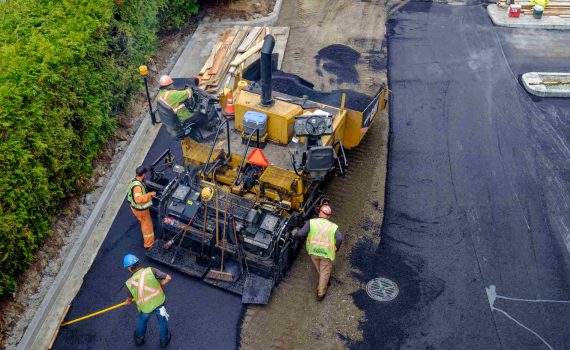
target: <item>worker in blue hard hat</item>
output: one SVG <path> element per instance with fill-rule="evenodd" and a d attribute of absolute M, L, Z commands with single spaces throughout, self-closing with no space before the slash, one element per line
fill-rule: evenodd
<path fill-rule="evenodd" d="M 152 315 L 156 316 L 159 324 L 160 336 L 160 345 L 162 349 L 167 346 L 171 338 L 171 334 L 168 328 L 168 320 L 169 316 L 164 305 L 166 297 L 162 288 L 171 281 L 171 276 L 155 268 L 141 268 L 139 259 L 134 254 L 126 254 L 123 261 L 124 268 L 128 269 L 133 275 L 125 282 L 129 292 L 126 302 L 129 304 L 134 301 L 136 303 L 139 314 L 136 327 L 134 334 L 135 345 L 140 346 L 145 343 L 145 339 L 147 324 Z"/>

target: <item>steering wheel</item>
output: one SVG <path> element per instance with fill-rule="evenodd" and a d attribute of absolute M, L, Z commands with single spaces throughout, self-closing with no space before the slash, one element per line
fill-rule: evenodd
<path fill-rule="evenodd" d="M 323 117 L 319 116 L 312 116 L 306 120 L 305 124 L 305 128 L 308 134 L 314 136 L 319 136 L 325 133 L 327 129 L 327 125 L 325 120 Z"/>

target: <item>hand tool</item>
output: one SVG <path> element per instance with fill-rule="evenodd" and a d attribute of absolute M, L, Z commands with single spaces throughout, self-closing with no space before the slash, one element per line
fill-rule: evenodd
<path fill-rule="evenodd" d="M 201 252 L 199 256 L 196 256 L 196 262 L 201 265 L 208 264 L 210 257 L 206 255 L 204 255 L 204 242 L 206 233 L 207 217 L 208 206 L 208 202 L 206 202 L 205 205 L 204 219 L 202 228 L 201 245 Z"/>
<path fill-rule="evenodd" d="M 184 236 L 187 231 L 192 224 L 202 204 L 203 203 L 200 203 L 196 211 L 191 218 L 183 230 L 175 235 L 170 240 L 166 242 L 163 246 L 164 249 L 167 250 L 171 247 L 174 242 L 180 235 Z"/>
<path fill-rule="evenodd" d="M 75 323 L 84 320 L 115 309 L 123 306 L 128 305 L 126 301 L 120 303 L 105 309 L 101 310 L 73 320 L 61 324 L 61 327 Z"/>
<path fill-rule="evenodd" d="M 221 262 L 221 266 L 219 272 L 218 270 L 210 269 L 207 274 L 206 277 L 214 279 L 222 280 L 228 282 L 232 282 L 233 278 L 233 274 L 230 272 L 223 272 L 224 261 L 225 249 L 226 237 L 227 219 L 228 207 L 226 203 L 224 214 L 224 219 L 222 235 L 222 243 Z"/>

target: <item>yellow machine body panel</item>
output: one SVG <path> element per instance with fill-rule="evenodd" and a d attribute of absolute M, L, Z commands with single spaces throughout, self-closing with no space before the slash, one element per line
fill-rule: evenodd
<path fill-rule="evenodd" d="M 267 107 L 260 104 L 260 95 L 243 90 L 240 90 L 234 102 L 235 110 L 235 129 L 243 133 L 243 120 L 244 116 L 247 111 L 255 111 L 263 113 L 267 115 L 268 119 L 267 125 L 268 129 L 268 136 L 269 140 L 285 145 L 287 145 L 293 136 L 294 132 L 294 123 L 295 117 L 303 114 L 303 109 L 298 105 L 275 99 L 273 104 Z"/>

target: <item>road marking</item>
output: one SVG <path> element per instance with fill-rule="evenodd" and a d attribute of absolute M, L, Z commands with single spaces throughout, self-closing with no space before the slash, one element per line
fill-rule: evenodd
<path fill-rule="evenodd" d="M 537 299 L 531 299 L 515 298 L 504 296 L 498 295 L 496 292 L 496 285 L 491 285 L 485 288 L 489 303 L 491 311 L 497 311 L 501 313 L 514 322 L 519 326 L 528 331 L 534 335 L 538 338 L 551 350 L 554 348 L 543 338 L 536 332 L 520 322 L 503 310 L 494 306 L 494 303 L 496 299 L 537 303 L 557 303 L 570 304 L 570 301 L 557 300 Z"/>
<path fill-rule="evenodd" d="M 550 350 L 554 350 L 552 346 L 543 338 L 537 333 L 517 320 L 506 312 L 501 309 L 495 307 L 491 307 L 492 310 L 499 311 L 518 325 L 531 333 L 541 340 Z"/>

